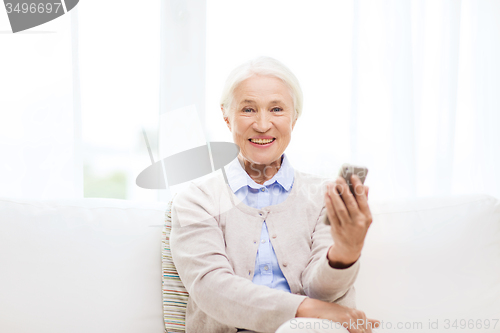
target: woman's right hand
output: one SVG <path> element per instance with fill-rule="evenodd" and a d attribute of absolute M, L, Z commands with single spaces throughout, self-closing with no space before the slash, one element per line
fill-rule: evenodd
<path fill-rule="evenodd" d="M 335 303 L 326 302 L 308 297 L 300 304 L 297 310 L 296 317 L 304 317 L 325 319 L 340 323 L 344 327 L 351 333 L 372 333 L 371 327 L 377 328 L 380 323 L 380 321 L 373 319 L 367 319 L 365 313 L 362 311 L 343 306 Z M 358 319 L 360 325 L 357 327 Z"/>

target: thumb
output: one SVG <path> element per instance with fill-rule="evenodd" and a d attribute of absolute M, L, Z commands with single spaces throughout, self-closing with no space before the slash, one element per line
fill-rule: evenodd
<path fill-rule="evenodd" d="M 371 324 L 371 328 L 379 328 L 380 326 L 380 321 L 375 319 L 369 319 L 368 317 L 367 321 Z"/>

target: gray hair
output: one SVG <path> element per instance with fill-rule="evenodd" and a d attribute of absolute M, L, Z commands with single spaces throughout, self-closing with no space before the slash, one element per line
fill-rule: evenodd
<path fill-rule="evenodd" d="M 295 115 L 294 119 L 298 119 L 302 112 L 303 102 L 303 95 L 297 78 L 286 66 L 279 61 L 273 58 L 265 56 L 261 56 L 248 61 L 237 67 L 230 73 L 225 83 L 221 97 L 220 104 L 224 111 L 224 117 L 228 117 L 232 106 L 234 90 L 243 81 L 254 75 L 272 76 L 281 79 L 289 89 L 294 103 Z"/>

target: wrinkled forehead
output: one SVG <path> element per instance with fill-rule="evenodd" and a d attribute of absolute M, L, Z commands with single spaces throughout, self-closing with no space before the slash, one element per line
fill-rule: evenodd
<path fill-rule="evenodd" d="M 293 106 L 293 97 L 291 88 L 281 79 L 277 77 L 260 75 L 255 74 L 240 82 L 233 91 L 232 96 L 234 105 L 249 103 L 279 103 L 290 106 Z"/>

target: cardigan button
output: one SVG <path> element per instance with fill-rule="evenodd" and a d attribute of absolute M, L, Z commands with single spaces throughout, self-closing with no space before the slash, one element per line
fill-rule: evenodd
<path fill-rule="evenodd" d="M 284 267 L 287 267 L 287 263 L 285 261 L 283 264 Z"/>
<path fill-rule="evenodd" d="M 277 236 L 278 235 L 274 234 L 273 233 L 272 238 L 276 238 Z"/>

